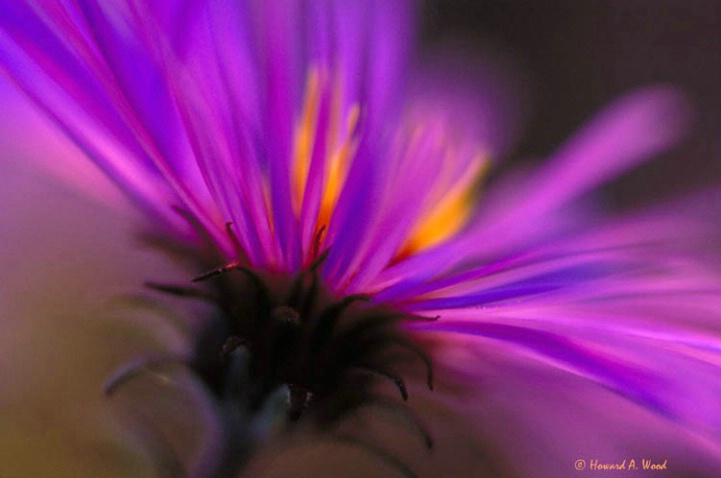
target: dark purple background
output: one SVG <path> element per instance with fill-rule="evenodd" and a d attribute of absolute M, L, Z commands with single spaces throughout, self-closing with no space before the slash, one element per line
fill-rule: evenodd
<path fill-rule="evenodd" d="M 695 102 L 696 114 L 692 135 L 681 145 L 658 160 L 645 165 L 613 184 L 608 190 L 610 200 L 626 205 L 690 190 L 703 185 L 721 182 L 721 0 L 428 0 L 423 19 L 425 41 L 432 43 L 451 37 L 468 43 L 470 48 L 486 48 L 503 49 L 526 73 L 532 100 L 526 128 L 513 156 L 544 155 L 552 151 L 590 115 L 616 96 L 635 87 L 658 82 L 675 84 L 686 90 Z"/>

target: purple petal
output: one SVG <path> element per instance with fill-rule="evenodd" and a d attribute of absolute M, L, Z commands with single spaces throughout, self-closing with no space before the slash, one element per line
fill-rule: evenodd
<path fill-rule="evenodd" d="M 567 209 L 578 196 L 674 143 L 682 132 L 685 104 L 681 96 L 672 89 L 658 87 L 640 91 L 623 98 L 603 112 L 540 169 L 515 182 L 512 194 L 502 194 L 503 203 L 493 199 L 494 191 L 489 192 L 490 201 L 480 204 L 478 214 L 471 225 L 456 238 L 428 251 L 424 251 L 382 272 L 370 288 L 374 289 L 394 284 L 400 287 L 407 281 L 418 283 L 440 276 L 456 267 L 460 262 L 469 263 L 479 262 L 542 241 L 549 241 L 575 222 L 576 218 Z"/>

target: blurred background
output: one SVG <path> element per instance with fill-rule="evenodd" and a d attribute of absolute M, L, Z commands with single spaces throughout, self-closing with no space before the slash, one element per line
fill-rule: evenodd
<path fill-rule="evenodd" d="M 634 88 L 655 83 L 667 83 L 681 88 L 688 93 L 696 108 L 695 122 L 691 136 L 680 147 L 623 178 L 609 189 L 609 197 L 615 204 L 630 205 L 642 199 L 655 199 L 676 192 L 681 193 L 721 179 L 721 25 L 721 2 L 714 0 L 489 0 L 427 0 L 423 20 L 424 42 L 429 45 L 450 39 L 467 45 L 470 50 L 489 52 L 513 61 L 520 72 L 529 104 L 525 129 L 512 156 L 533 157 L 550 153 L 586 119 L 615 97 Z"/>
<path fill-rule="evenodd" d="M 137 331 L 145 318 L 119 322 L 112 298 L 134 290 L 148 278 L 178 280 L 172 265 L 134 243 L 136 218 L 121 201 L 110 206 L 84 195 L 31 165 L 29 156 L 79 154 L 67 142 L 45 130 L 29 134 L 21 126 L 38 120 L 1 95 L 3 111 L 16 128 L 0 128 L 0 268 L 3 272 L 0 291 L 0 478 L 154 476 L 141 441 L 129 431 L 115 403 L 102 396 L 100 385 L 116 367 L 133 356 L 162 348 L 157 339 Z M 614 97 L 636 87 L 657 82 L 675 84 L 687 91 L 697 107 L 694 131 L 682 145 L 607 187 L 608 201 L 617 206 L 631 206 L 721 181 L 721 2 L 714 0 L 441 0 L 427 1 L 422 16 L 422 48 L 449 42 L 463 44 L 469 51 L 505 58 L 519 75 L 526 124 L 510 157 L 539 157 L 551 153 L 586 119 Z M 538 417 L 555 416 L 570 423 L 584 419 L 598 436 L 612 436 L 622 429 L 602 422 L 600 411 L 583 408 L 584 385 L 571 380 L 565 393 L 544 391 L 543 384 L 554 371 L 538 371 L 536 384 L 517 372 L 518 383 L 495 372 L 496 396 L 487 402 L 451 401 L 448 406 L 488 419 L 484 447 L 468 444 L 473 432 L 465 428 L 463 414 L 444 418 L 433 429 L 445 441 L 436 454 L 420 461 L 430 476 L 481 476 L 494 472 L 470 462 L 507 446 L 517 446 L 519 436 L 542 437 L 552 423 L 527 421 L 503 411 L 503 393 L 539 398 Z M 271 476 L 364 476 L 363 466 L 349 471 L 348 464 L 364 463 L 376 475 L 397 476 L 353 450 L 331 453 L 323 447 L 312 450 L 293 450 L 280 455 L 291 464 L 282 466 L 272 455 L 260 460 L 259 473 Z M 703 462 L 703 456 L 685 448 L 686 438 L 680 430 L 658 430 L 657 439 L 678 461 Z M 499 464 L 495 470 L 543 468 L 545 448 L 533 440 L 531 450 L 519 446 L 514 465 Z M 193 403 L 168 399 L 168 415 L 192 416 Z M 593 434 L 563 436 L 579 448 L 600 446 Z M 562 467 L 540 469 L 535 476 L 563 476 L 570 469 Z M 642 436 L 630 448 L 641 453 L 649 446 Z M 566 407 L 573 402 L 578 407 L 559 416 L 546 413 Z M 610 408 L 629 406 L 609 398 Z M 640 410 L 624 410 L 627 417 Z"/>

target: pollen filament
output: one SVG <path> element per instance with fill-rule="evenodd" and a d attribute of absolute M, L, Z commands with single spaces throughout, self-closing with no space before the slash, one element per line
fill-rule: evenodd
<path fill-rule="evenodd" d="M 321 99 L 321 73 L 318 68 L 314 67 L 308 72 L 302 112 L 298 123 L 295 128 L 293 160 L 293 207 L 296 215 L 300 215 L 305 190 L 313 151 L 313 145 L 316 133 Z"/>
<path fill-rule="evenodd" d="M 477 187 L 488 171 L 490 162 L 485 155 L 479 153 L 473 159 L 459 178 L 435 201 L 423 211 L 398 255 L 399 258 L 407 257 L 422 250 L 438 244 L 448 239 L 457 233 L 467 223 L 474 208 L 474 202 L 477 196 Z M 446 186 L 440 183 L 441 187 Z"/>
<path fill-rule="evenodd" d="M 360 116 L 360 107 L 357 103 L 349 105 L 344 112 L 343 82 L 340 73 L 332 75 L 326 68 L 312 65 L 307 75 L 302 109 L 295 127 L 292 163 L 292 201 L 294 214 L 300 218 L 303 214 L 304 203 L 308 191 L 310 170 L 313 160 L 323 161 L 323 174 L 320 197 L 315 221 L 314 234 L 329 223 L 343 187 L 357 149 L 356 133 Z M 327 114 L 327 124 L 319 124 L 322 114 Z M 319 154 L 317 141 L 323 141 L 324 150 Z"/>

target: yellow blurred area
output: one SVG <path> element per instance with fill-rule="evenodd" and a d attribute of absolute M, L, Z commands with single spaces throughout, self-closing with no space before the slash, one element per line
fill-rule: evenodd
<path fill-rule="evenodd" d="M 96 203 L 27 167 L 22 157 L 4 158 L 0 165 L 0 225 L 2 233 L 0 265 L 4 275 L 0 290 L 0 477 L 19 478 L 53 477 L 58 478 L 156 476 L 137 440 L 118 412 L 121 407 L 118 400 L 104 396 L 101 385 L 116 367 L 139 352 L 160 346 L 141 328 L 121 319 L 122 313 L 107 306 L 111 297 L 137 288 L 146 273 L 158 272 L 163 266 L 148 253 L 134 250 L 129 218 Z"/>

